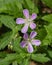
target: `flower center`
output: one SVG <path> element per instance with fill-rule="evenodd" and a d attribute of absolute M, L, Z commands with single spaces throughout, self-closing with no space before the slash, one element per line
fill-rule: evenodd
<path fill-rule="evenodd" d="M 28 42 L 32 43 L 31 42 L 31 39 L 29 37 L 27 41 Z"/>
<path fill-rule="evenodd" d="M 27 43 L 26 47 L 28 47 L 29 42 L 31 45 L 32 41 L 29 37 L 26 42 Z"/>
<path fill-rule="evenodd" d="M 30 24 L 31 20 L 32 19 L 27 19 Z"/>
<path fill-rule="evenodd" d="M 30 41 L 29 37 L 27 41 Z"/>
<path fill-rule="evenodd" d="M 25 19 L 25 24 L 27 24 L 29 26 L 32 21 L 29 17 L 28 19 Z"/>

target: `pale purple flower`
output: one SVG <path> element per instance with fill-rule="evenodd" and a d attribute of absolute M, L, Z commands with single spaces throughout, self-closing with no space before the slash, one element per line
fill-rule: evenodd
<path fill-rule="evenodd" d="M 20 44 L 20 45 L 22 48 L 26 47 L 28 52 L 31 53 L 33 52 L 33 46 L 31 45 L 39 46 L 41 43 L 41 41 L 33 38 L 37 35 L 37 33 L 33 31 L 29 34 L 31 35 L 29 37 L 27 33 L 25 33 L 23 37 L 24 39 Z"/>
<path fill-rule="evenodd" d="M 21 18 L 17 18 L 16 21 L 17 24 L 24 24 L 24 26 L 21 31 L 22 33 L 26 33 L 28 29 L 29 26 L 31 29 L 35 29 L 36 27 L 36 25 L 33 20 L 36 19 L 37 15 L 38 14 L 33 13 L 30 17 L 29 12 L 26 8 L 25 10 L 24 8 L 23 13 L 25 17 L 25 19 Z"/>

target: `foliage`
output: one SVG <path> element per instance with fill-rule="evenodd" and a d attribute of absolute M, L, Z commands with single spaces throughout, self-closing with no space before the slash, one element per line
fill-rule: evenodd
<path fill-rule="evenodd" d="M 52 60 L 52 49 L 51 51 L 52 45 L 52 14 L 50 13 L 51 14 L 47 13 L 43 14 L 42 12 L 40 15 L 41 8 L 40 8 L 41 6 L 37 4 L 38 2 L 40 1 L 38 0 L 37 1 L 37 3 L 36 2 L 34 4 L 34 0 L 0 0 L 0 65 L 11 65 L 9 64 L 15 65 L 19 65 L 17 64 L 22 65 L 29 65 L 29 63 L 31 60 L 43 63 L 47 62 Z M 30 12 L 30 14 L 35 13 L 36 13 L 38 17 L 37 18 L 35 21 L 35 22 L 37 25 L 37 26 L 36 30 L 38 34 L 36 38 L 41 40 L 41 45 L 37 48 L 38 47 L 34 47 L 34 49 L 35 51 L 31 54 L 26 51 L 26 48 L 24 48 L 24 49 L 20 47 L 20 43 L 23 38 L 22 37 L 23 35 L 20 31 L 22 26 L 23 28 L 23 25 L 17 25 L 16 22 L 16 18 L 21 17 L 23 18 L 24 17 L 22 13 L 23 11 L 23 9 L 28 9 Z M 45 3 L 43 4 L 49 8 L 52 8 L 52 0 L 41 0 L 42 3 Z M 42 49 L 44 50 L 44 48 L 41 48 L 43 47 L 41 46 L 46 47 L 46 50 L 41 53 L 42 51 L 40 53 L 39 48 L 40 50 Z M 31 30 L 29 28 L 28 32 L 29 34 Z"/>

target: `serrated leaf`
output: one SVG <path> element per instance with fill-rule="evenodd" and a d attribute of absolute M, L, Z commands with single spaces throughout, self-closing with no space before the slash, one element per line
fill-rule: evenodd
<path fill-rule="evenodd" d="M 8 55 L 5 57 L 6 58 L 2 60 L 4 61 L 8 61 L 15 60 L 17 56 L 17 54 L 6 54 Z"/>
<path fill-rule="evenodd" d="M 23 10 L 23 8 L 21 2 L 17 0 L 14 0 L 19 10 Z"/>
<path fill-rule="evenodd" d="M 45 45 L 49 45 L 51 41 L 49 38 L 49 36 L 47 35 L 42 42 L 43 47 Z"/>
<path fill-rule="evenodd" d="M 42 41 L 45 37 L 47 33 L 46 34 L 46 29 L 44 27 L 40 27 L 42 28 L 37 31 L 38 33 L 37 37 L 36 38 L 41 40 Z"/>
<path fill-rule="evenodd" d="M 13 33 L 10 32 L 8 33 L 1 39 L 0 40 L 0 49 L 4 49 L 8 44 L 8 42 L 9 44 L 11 40 L 11 36 L 9 36 Z"/>
<path fill-rule="evenodd" d="M 24 62 L 19 65 L 29 65 L 29 58 L 25 59 L 21 62 Z"/>
<path fill-rule="evenodd" d="M 52 0 L 42 0 L 42 2 L 46 4 L 48 7 L 52 8 Z"/>
<path fill-rule="evenodd" d="M 46 15 L 41 18 L 44 20 L 50 22 L 52 22 L 52 14 L 48 14 L 50 15 Z"/>
<path fill-rule="evenodd" d="M 51 30 L 52 26 L 52 23 L 51 23 L 47 26 L 45 26 L 46 29 L 50 39 L 52 39 L 52 28 Z"/>
<path fill-rule="evenodd" d="M 18 65 L 17 62 L 18 61 L 15 61 L 11 64 L 14 65 Z"/>
<path fill-rule="evenodd" d="M 15 54 L 7 54 L 7 55 L 4 59 L 3 58 L 0 62 L 1 65 L 5 65 L 6 64 L 7 65 L 13 62 L 17 57 L 17 55 Z"/>
<path fill-rule="evenodd" d="M 21 11 L 23 9 L 22 6 L 21 2 L 17 0 L 11 0 L 13 1 L 9 0 L 8 1 L 6 0 L 0 0 L 0 12 L 9 13 L 11 15 L 18 15 L 19 11 Z"/>
<path fill-rule="evenodd" d="M 48 50 L 48 54 L 52 59 L 52 50 Z"/>
<path fill-rule="evenodd" d="M 23 52 L 22 48 L 20 46 L 21 38 L 19 37 L 15 39 L 13 43 L 13 50 L 19 53 L 19 52 Z"/>
<path fill-rule="evenodd" d="M 16 24 L 13 17 L 5 15 L 1 15 L 0 17 L 0 21 L 6 26 L 11 29 L 15 28 Z"/>
<path fill-rule="evenodd" d="M 32 2 L 34 1 L 29 0 L 25 0 L 26 3 L 28 7 L 31 11 L 32 12 L 39 13 L 37 6 Z"/>
<path fill-rule="evenodd" d="M 47 37 L 49 40 L 51 44 L 52 41 L 52 28 L 51 30 L 52 26 L 52 23 L 51 23 L 47 26 L 45 26 L 47 33 Z"/>
<path fill-rule="evenodd" d="M 44 55 L 46 54 L 32 54 L 32 58 L 31 56 L 32 60 L 43 63 L 50 61 L 50 59 L 49 58 Z"/>
<path fill-rule="evenodd" d="M 50 44 L 52 41 L 52 28 L 51 30 L 52 26 L 52 23 L 48 24 L 50 25 L 46 25 L 44 26 L 47 32 L 47 34 L 43 41 L 42 40 L 43 44 L 44 45 L 50 45 Z"/>
<path fill-rule="evenodd" d="M 0 62 L 0 65 L 9 65 L 11 63 L 7 62 Z"/>
<path fill-rule="evenodd" d="M 0 61 L 0 63 L 1 65 L 8 64 L 12 63 L 13 62 L 18 61 L 16 62 L 20 64 L 21 61 L 23 61 L 25 55 L 23 53 L 23 55 L 15 53 L 10 53 L 12 54 L 7 54 L 5 58 Z M 4 63 L 5 64 L 3 64 L 3 63 Z"/>

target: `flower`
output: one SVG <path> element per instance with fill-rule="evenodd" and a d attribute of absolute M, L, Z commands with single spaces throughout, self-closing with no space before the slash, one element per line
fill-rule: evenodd
<path fill-rule="evenodd" d="M 33 46 L 32 45 L 38 46 L 42 43 L 41 42 L 40 40 L 35 40 L 34 38 L 37 34 L 37 33 L 33 31 L 29 34 L 31 35 L 29 37 L 27 33 L 25 33 L 23 37 L 24 39 L 20 44 L 20 45 L 22 48 L 26 47 L 28 52 L 31 53 L 33 52 Z"/>
<path fill-rule="evenodd" d="M 38 14 L 33 13 L 30 17 L 29 12 L 26 8 L 25 10 L 24 8 L 23 13 L 25 17 L 25 19 L 21 18 L 17 18 L 16 21 L 17 24 L 24 24 L 24 26 L 21 31 L 22 33 L 26 33 L 28 29 L 29 26 L 32 30 L 36 28 L 36 25 L 33 20 L 36 19 L 37 15 Z"/>

